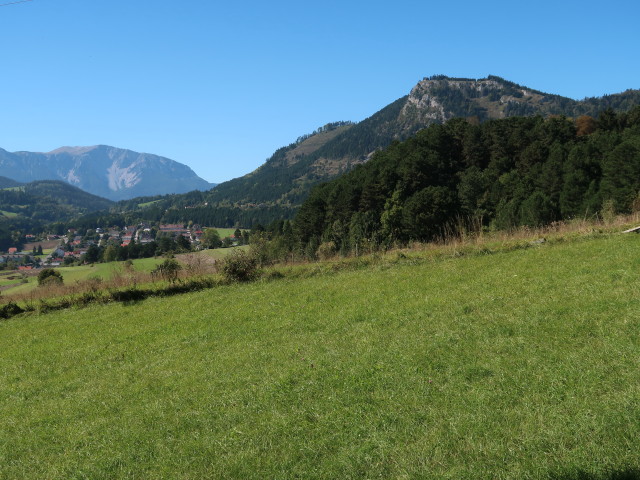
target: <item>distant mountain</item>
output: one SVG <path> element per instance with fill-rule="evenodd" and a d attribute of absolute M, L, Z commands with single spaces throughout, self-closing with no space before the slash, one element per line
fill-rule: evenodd
<path fill-rule="evenodd" d="M 96 211 L 109 209 L 114 203 L 109 200 L 88 193 L 78 188 L 61 181 L 45 180 L 32 182 L 16 187 L 14 186 L 0 189 L 0 210 L 5 218 L 20 218 L 45 223 L 68 220 L 75 217 Z"/>
<path fill-rule="evenodd" d="M 131 199 L 135 197 L 187 192 L 194 190 L 208 190 L 215 185 L 200 178 L 187 166 L 164 157 L 106 146 L 101 145 L 89 147 L 65 147 L 46 153 L 20 152 L 11 153 L 0 149 L 0 169 L 3 173 L 20 182 L 30 182 L 36 180 L 62 180 L 83 190 L 113 200 Z"/>

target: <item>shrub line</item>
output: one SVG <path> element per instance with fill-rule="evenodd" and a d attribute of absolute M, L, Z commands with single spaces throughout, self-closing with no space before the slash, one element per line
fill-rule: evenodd
<path fill-rule="evenodd" d="M 536 248 L 557 243 L 581 241 L 609 236 L 613 233 L 600 230 L 590 232 L 577 236 L 561 236 L 540 242 L 520 241 L 490 247 L 486 245 L 443 245 L 431 251 L 423 250 L 416 255 L 410 255 L 398 250 L 391 259 L 389 251 L 385 256 L 377 252 L 366 256 L 346 258 L 336 261 L 325 261 L 303 266 L 302 271 L 297 272 L 288 267 L 283 268 L 276 266 L 261 275 L 251 257 L 245 254 L 234 256 L 228 263 L 223 277 L 204 277 L 170 281 L 163 287 L 141 288 L 136 285 L 123 289 L 92 290 L 77 295 L 55 300 L 40 299 L 37 304 L 29 301 L 22 307 L 12 300 L 0 308 L 0 319 L 8 319 L 20 314 L 28 312 L 44 313 L 75 307 L 81 308 L 94 304 L 104 304 L 112 302 L 128 303 L 141 301 L 151 297 L 165 297 L 204 290 L 219 286 L 252 281 L 261 278 L 268 281 L 290 278 L 304 278 L 347 271 L 354 271 L 375 266 L 380 267 L 388 267 L 399 264 L 421 265 L 428 262 L 441 261 L 454 258 L 499 254 L 530 248 Z"/>

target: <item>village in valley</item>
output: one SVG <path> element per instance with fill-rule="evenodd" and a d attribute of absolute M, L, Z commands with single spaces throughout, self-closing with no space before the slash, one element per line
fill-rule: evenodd
<path fill-rule="evenodd" d="M 238 229 L 221 229 L 222 235 L 215 229 L 203 227 L 197 224 L 164 224 L 154 225 L 143 223 L 122 228 L 112 227 L 90 229 L 82 232 L 69 228 L 66 235 L 47 234 L 39 236 L 28 234 L 24 236 L 25 243 L 21 249 L 13 247 L 4 252 L 0 252 L 0 270 L 11 271 L 19 271 L 25 273 L 43 268 L 66 266 L 103 261 L 122 260 L 122 254 L 118 255 L 119 251 L 136 251 L 135 255 L 126 254 L 140 258 L 153 256 L 171 251 L 193 251 L 208 248 L 237 246 L 248 243 L 248 232 L 243 232 Z"/>

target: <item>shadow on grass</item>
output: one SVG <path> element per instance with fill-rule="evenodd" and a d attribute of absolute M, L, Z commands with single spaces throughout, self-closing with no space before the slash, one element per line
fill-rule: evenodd
<path fill-rule="evenodd" d="M 120 302 L 127 306 L 134 305 L 150 297 L 165 297 L 207 289 L 230 283 L 209 278 L 202 278 L 172 283 L 163 287 L 150 288 L 144 289 L 135 286 L 119 290 L 111 289 L 91 291 L 72 297 L 71 296 L 61 299 L 47 301 L 42 299 L 37 304 L 31 303 L 22 307 L 13 302 L 0 307 L 0 320 L 9 319 L 22 313 L 35 311 L 43 313 L 74 307 L 82 307 L 92 304 L 101 304 L 113 302 Z"/>
<path fill-rule="evenodd" d="M 626 469 L 615 470 L 603 473 L 595 474 L 580 470 L 569 473 L 563 473 L 551 475 L 548 480 L 640 480 L 640 468 L 624 468 Z"/>

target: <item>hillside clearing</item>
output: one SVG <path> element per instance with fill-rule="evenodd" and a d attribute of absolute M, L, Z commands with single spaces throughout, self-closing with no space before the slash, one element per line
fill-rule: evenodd
<path fill-rule="evenodd" d="M 177 297 L 36 315 L 21 315 L 0 325 L 0 478 L 579 478 L 614 478 L 613 471 L 634 475 L 640 465 L 640 319 L 637 313 L 640 282 L 640 247 L 637 236 L 626 235 L 555 244 L 498 254 L 445 259 L 412 266 L 411 261 L 314 277 L 228 286 Z"/>

